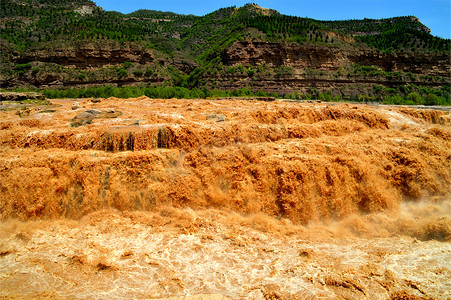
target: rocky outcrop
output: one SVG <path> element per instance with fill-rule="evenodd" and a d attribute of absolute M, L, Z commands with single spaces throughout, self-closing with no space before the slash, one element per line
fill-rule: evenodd
<path fill-rule="evenodd" d="M 375 85 L 382 85 L 388 88 L 399 87 L 412 84 L 437 88 L 450 84 L 451 74 L 451 57 L 445 52 L 400 52 L 384 53 L 375 49 L 353 46 L 343 48 L 332 46 L 308 44 L 247 41 L 241 41 L 234 43 L 221 53 L 222 66 L 226 68 L 232 67 L 255 68 L 249 72 L 215 72 L 216 65 L 210 66 L 206 69 L 196 87 L 218 88 L 224 90 L 235 90 L 241 88 L 250 88 L 255 91 L 275 92 L 281 94 L 296 93 L 313 94 L 326 91 L 346 98 L 369 94 L 380 98 L 382 93 L 374 94 Z M 184 79 L 180 76 L 174 76 L 174 69 L 183 74 L 196 74 L 195 69 L 200 66 L 191 59 L 179 54 L 171 58 L 164 54 L 141 45 L 132 43 L 124 44 L 112 41 L 72 43 L 53 47 L 46 45 L 39 49 L 32 49 L 22 54 L 12 54 L 12 61 L 15 65 L 13 75 L 0 74 L 3 86 L 8 87 L 29 84 L 40 87 L 86 86 L 103 84 L 120 85 L 160 84 L 167 82 L 178 84 Z M 356 72 L 358 65 L 367 68 Z M 22 64 L 21 69 L 16 69 Z"/>
<path fill-rule="evenodd" d="M 96 109 L 90 109 L 82 112 L 75 116 L 71 121 L 71 127 L 77 127 L 85 125 L 90 124 L 92 123 L 93 119 L 102 119 L 117 118 L 117 117 L 122 115 L 122 112 L 118 112 L 114 109 L 110 108 L 101 111 Z M 71 107 L 73 111 L 75 104 Z M 78 109 L 80 107 L 78 107 L 74 109 Z"/>
<path fill-rule="evenodd" d="M 9 72 L 0 72 L 0 79 L 2 86 L 6 88 L 24 85 L 28 86 L 43 87 L 83 86 L 109 84 L 115 86 L 149 84 L 161 84 L 165 81 L 171 81 L 174 70 L 182 74 L 188 75 L 199 65 L 191 59 L 179 54 L 172 57 L 139 43 L 123 43 L 111 41 L 104 41 L 57 43 L 43 43 L 37 48 L 32 48 L 21 53 L 16 51 L 9 51 L 7 56 L 3 55 L 3 60 L 9 63 L 4 69 L 10 68 Z"/>
<path fill-rule="evenodd" d="M 20 93 L 16 92 L 0 92 L 0 101 L 15 101 L 30 100 L 28 99 L 35 100 L 44 100 L 44 96 L 40 93 L 30 92 L 24 92 Z"/>
<path fill-rule="evenodd" d="M 434 53 L 416 52 L 392 53 L 386 54 L 376 50 L 363 50 L 359 52 L 352 52 L 348 53 L 348 57 L 351 62 L 367 66 L 374 66 L 379 67 L 386 71 L 399 71 L 425 75 L 451 77 L 451 56 L 446 53 Z"/>
<path fill-rule="evenodd" d="M 383 97 L 385 93 L 379 93 L 374 89 L 381 86 L 398 89 L 402 86 L 413 84 L 417 86 L 439 88 L 444 84 L 440 82 L 412 81 L 407 81 L 395 79 L 391 80 L 386 78 L 377 77 L 371 78 L 353 75 L 349 76 L 342 76 L 337 78 L 329 75 L 297 75 L 296 74 L 277 77 L 271 75 L 267 77 L 253 78 L 246 75 L 232 75 L 222 78 L 217 77 L 213 78 L 206 77 L 209 83 L 206 85 L 211 89 L 231 90 L 244 89 L 250 89 L 255 92 L 262 91 L 269 93 L 277 93 L 281 95 L 297 93 L 318 97 L 319 93 L 328 92 L 333 96 L 337 95 L 341 98 L 351 99 L 355 99 L 364 95 L 368 95 L 379 99 Z"/>
<path fill-rule="evenodd" d="M 46 46 L 38 49 L 31 49 L 16 59 L 16 61 L 21 62 L 39 61 L 40 62 L 50 62 L 65 65 L 74 65 L 80 67 L 91 67 L 128 62 L 135 62 L 145 64 L 154 62 L 155 58 L 152 50 L 146 48 L 141 45 L 136 44 L 113 42 L 109 42 L 101 43 L 98 42 L 94 43 L 78 43 L 63 45 L 57 45 L 53 47 Z"/>
<path fill-rule="evenodd" d="M 450 84 L 451 76 L 451 62 L 450 57 L 447 53 L 409 52 L 400 52 L 384 53 L 375 49 L 352 47 L 346 49 L 330 46 L 325 46 L 306 44 L 257 42 L 253 41 L 241 41 L 233 44 L 223 52 L 221 56 L 226 72 L 210 72 L 205 76 L 209 87 L 227 90 L 234 90 L 242 88 L 249 88 L 254 91 L 260 90 L 285 94 L 297 92 L 313 95 L 323 92 L 329 92 L 340 97 L 353 98 L 368 94 L 380 99 L 384 94 L 374 91 L 376 86 L 398 89 L 402 86 L 412 85 L 437 88 Z M 236 67 L 234 71 L 230 71 L 230 67 Z"/>
<path fill-rule="evenodd" d="M 330 48 L 314 46 L 309 46 L 305 47 L 297 44 L 288 44 L 261 42 L 251 42 L 246 41 L 235 43 L 221 54 L 224 65 L 250 65 L 254 66 L 259 65 L 279 66 L 283 65 L 298 68 L 318 68 L 334 70 L 348 62 L 346 57 L 340 49 L 336 48 Z"/>
<path fill-rule="evenodd" d="M 253 66 L 260 65 L 279 66 L 283 65 L 300 69 L 309 68 L 330 71 L 334 71 L 349 64 L 358 64 L 368 66 L 374 66 L 380 68 L 385 71 L 398 71 L 409 72 L 426 75 L 451 77 L 451 63 L 450 56 L 445 53 L 392 53 L 388 54 L 372 49 L 361 49 L 355 48 L 346 50 L 336 47 L 323 46 L 261 42 L 242 41 L 235 43 L 221 54 L 224 65 L 249 65 Z"/>

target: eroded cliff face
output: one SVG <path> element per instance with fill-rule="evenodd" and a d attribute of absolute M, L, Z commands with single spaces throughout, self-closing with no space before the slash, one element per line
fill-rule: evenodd
<path fill-rule="evenodd" d="M 243 41 L 235 43 L 223 53 L 222 57 L 223 61 L 226 65 L 260 65 L 279 66 L 283 65 L 298 69 L 309 68 L 330 71 L 337 70 L 349 64 L 357 64 L 377 67 L 385 71 L 396 71 L 409 72 L 426 75 L 439 76 L 450 76 L 451 69 L 450 56 L 443 53 L 392 53 L 388 54 L 372 49 L 352 49 L 344 50 L 337 47 L 332 47 L 312 45 L 286 44 L 276 43 Z"/>
<path fill-rule="evenodd" d="M 32 61 L 49 62 L 65 65 L 75 65 L 79 67 L 88 67 L 127 62 L 135 62 L 145 64 L 154 62 L 155 56 L 151 50 L 137 44 L 135 45 L 116 42 L 111 42 L 107 43 L 80 43 L 64 45 L 60 45 L 55 47 L 42 47 L 38 49 L 32 49 L 24 53 L 21 57 L 16 60 L 26 62 Z"/>
<path fill-rule="evenodd" d="M 212 80 L 217 88 L 228 89 L 233 89 L 249 87 L 255 90 L 262 90 L 281 93 L 306 92 L 312 88 L 322 91 L 331 91 L 335 94 L 343 95 L 364 94 L 373 89 L 376 84 L 391 87 L 413 84 L 420 86 L 439 87 L 450 82 L 451 66 L 450 56 L 445 53 L 415 53 L 411 52 L 397 53 L 384 53 L 377 50 L 366 48 L 352 48 L 344 49 L 337 47 L 325 46 L 244 41 L 235 43 L 223 52 L 221 57 L 224 66 L 263 67 L 267 70 L 266 74 L 225 74 L 227 77 L 221 79 L 217 77 Z M 373 72 L 355 72 L 356 65 L 370 67 Z M 288 67 L 289 72 L 277 74 L 277 67 Z M 438 80 L 431 80 L 431 77 L 441 78 Z M 208 75 L 206 79 L 211 79 L 212 75 Z"/>
<path fill-rule="evenodd" d="M 339 48 L 332 48 L 313 46 L 304 47 L 296 44 L 287 44 L 260 42 L 244 42 L 236 42 L 222 54 L 222 60 L 227 65 L 260 65 L 279 66 L 283 65 L 298 68 L 311 68 L 329 70 L 336 70 L 350 61 Z"/>
<path fill-rule="evenodd" d="M 374 50 L 363 50 L 356 53 L 350 52 L 348 57 L 352 63 L 357 63 L 362 65 L 379 67 L 386 71 L 393 71 L 410 72 L 416 74 L 435 76 L 443 76 L 449 79 L 451 75 L 451 58 L 449 54 L 443 53 L 420 53 L 422 52 L 414 53 L 409 52 L 401 53 L 391 53 L 387 54 Z"/>
<path fill-rule="evenodd" d="M 227 68 L 233 67 L 260 68 L 263 72 L 217 72 L 216 65 L 204 67 L 204 72 L 200 82 L 194 82 L 196 87 L 216 88 L 226 90 L 235 90 L 241 88 L 250 88 L 255 91 L 275 92 L 280 94 L 301 93 L 312 94 L 322 92 L 327 92 L 347 98 L 368 94 L 381 98 L 381 93 L 374 92 L 375 85 L 380 85 L 390 88 L 413 84 L 420 87 L 432 87 L 438 89 L 445 85 L 450 85 L 451 77 L 451 59 L 447 53 L 403 52 L 384 53 L 374 49 L 351 46 L 345 48 L 308 44 L 259 42 L 255 41 L 243 41 L 234 43 L 221 54 L 221 65 Z M 79 42 L 66 45 L 47 45 L 20 53 L 11 52 L 8 58 L 11 70 L 16 70 L 13 75 L 0 74 L 3 87 L 33 85 L 38 87 L 55 86 L 80 86 L 94 84 L 130 85 L 171 83 L 173 71 L 183 75 L 189 75 L 201 65 L 179 53 L 172 57 L 140 44 L 105 41 L 103 42 Z M 16 71 L 18 64 L 30 64 L 28 70 Z M 118 69 L 124 68 L 124 64 L 134 64 L 121 73 Z M 365 66 L 367 70 L 356 72 L 356 66 Z"/>
<path fill-rule="evenodd" d="M 107 84 L 112 85 L 125 85 L 160 84 L 166 81 L 171 82 L 171 73 L 176 72 L 183 74 L 190 74 L 198 65 L 191 59 L 180 56 L 169 57 L 165 54 L 138 43 L 122 43 L 114 41 L 97 41 L 91 42 L 83 41 L 64 44 L 42 44 L 37 48 L 31 48 L 21 53 L 17 51 L 9 51 L 2 56 L 5 62 L 1 67 L 5 69 L 0 74 L 0 79 L 3 87 L 27 86 L 44 87 L 83 86 Z"/>

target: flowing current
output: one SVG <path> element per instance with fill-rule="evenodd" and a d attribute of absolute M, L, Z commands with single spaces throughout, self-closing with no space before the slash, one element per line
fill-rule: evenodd
<path fill-rule="evenodd" d="M 103 99 L 98 104 L 85 99 L 78 106 L 69 100 L 56 100 L 51 109 L 35 107 L 20 115 L 8 110 L 0 113 L 0 216 L 0 296 L 8 298 L 123 298 L 226 299 L 446 299 L 451 297 L 451 128 L 449 112 L 394 107 L 229 100 L 153 100 L 144 97 L 136 99 Z"/>

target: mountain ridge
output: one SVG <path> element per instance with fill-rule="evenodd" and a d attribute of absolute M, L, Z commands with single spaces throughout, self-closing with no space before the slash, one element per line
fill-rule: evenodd
<path fill-rule="evenodd" d="M 377 98 L 385 95 L 367 90 L 377 82 L 389 90 L 401 86 L 414 86 L 412 90 L 425 95 L 431 91 L 420 91 L 421 86 L 433 87 L 440 90 L 439 96 L 449 99 L 449 89 L 443 87 L 450 79 L 449 60 L 450 40 L 434 37 L 426 26 L 413 16 L 391 18 L 336 21 L 323 21 L 287 15 L 250 3 L 240 7 L 233 6 L 219 9 L 203 16 L 186 15 L 152 10 L 138 10 L 128 14 L 106 11 L 89 0 L 31 0 L 25 1 L 3 0 L 0 14 L 1 24 L 0 43 L 2 48 L 0 78 L 3 87 L 29 86 L 40 87 L 62 87 L 98 84 L 128 85 L 163 84 L 185 87 L 228 89 L 249 88 L 288 94 L 296 92 L 315 96 L 308 90 L 315 89 L 349 98 L 361 93 Z M 287 86 L 288 81 L 299 81 L 299 75 L 310 73 L 309 68 L 330 82 L 332 78 L 343 82 L 343 73 L 347 74 L 347 85 L 355 87 L 360 92 L 336 91 L 336 84 L 318 87 L 318 78 L 311 80 L 304 76 L 302 85 Z M 367 88 L 358 87 L 352 78 L 356 70 L 369 82 Z M 393 80 L 393 72 L 402 72 L 403 82 Z M 360 65 L 375 70 L 366 73 L 361 71 Z M 238 65 L 243 71 L 228 74 Z M 267 88 L 260 83 L 269 80 L 271 88 Z M 283 65 L 285 75 L 276 77 Z M 259 83 L 255 81 L 256 76 L 265 79 Z M 417 62 L 414 57 L 422 57 Z"/>

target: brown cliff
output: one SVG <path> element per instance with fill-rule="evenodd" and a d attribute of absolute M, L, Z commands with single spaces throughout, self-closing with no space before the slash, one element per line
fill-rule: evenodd
<path fill-rule="evenodd" d="M 74 65 L 80 67 L 87 67 L 100 66 L 110 64 L 116 64 L 126 62 L 135 62 L 145 64 L 154 62 L 155 57 L 152 51 L 138 44 L 134 44 L 114 42 L 99 42 L 93 43 L 89 42 L 87 43 L 77 43 L 61 45 L 57 45 L 53 47 L 50 45 L 44 45 L 39 48 L 26 51 L 17 61 L 29 62 L 30 61 L 50 62 L 65 65 Z"/>
<path fill-rule="evenodd" d="M 283 65 L 293 67 L 297 69 L 308 68 L 330 71 L 336 70 L 349 64 L 357 64 L 378 67 L 385 71 L 395 71 L 410 72 L 420 74 L 436 76 L 445 76 L 450 77 L 451 71 L 451 63 L 450 56 L 445 53 L 392 53 L 388 54 L 372 49 L 364 49 L 354 48 L 344 50 L 338 47 L 333 47 L 313 45 L 287 44 L 280 43 L 258 42 L 243 41 L 235 43 L 222 53 L 222 59 L 225 65 L 260 65 L 279 66 Z"/>
<path fill-rule="evenodd" d="M 275 92 L 281 94 L 285 94 L 298 92 L 313 95 L 324 92 L 347 98 L 353 98 L 368 94 L 380 99 L 385 95 L 374 90 L 376 85 L 398 89 L 402 86 L 412 85 L 437 89 L 450 84 L 451 72 L 451 61 L 448 53 L 438 52 L 399 52 L 385 53 L 371 48 L 354 46 L 342 47 L 326 45 L 248 41 L 234 43 L 222 52 L 220 65 L 224 68 L 243 67 L 244 71 L 232 73 L 224 72 L 215 72 L 216 65 L 204 67 L 201 83 L 197 82 L 197 87 L 204 86 L 211 89 L 234 90 L 241 88 L 249 88 L 255 91 Z M 105 84 L 120 85 L 161 84 L 172 79 L 173 70 L 185 76 L 191 74 L 199 64 L 179 53 L 172 57 L 137 43 L 122 43 L 111 41 L 79 42 L 66 45 L 48 45 L 28 50 L 21 54 L 11 52 L 11 60 L 13 64 L 31 64 L 28 69 L 8 77 L 2 76 L 2 86 L 9 87 L 21 85 L 48 86 L 76 86 Z M 261 72 L 247 72 L 246 69 L 260 68 Z M 127 69 L 121 74 L 119 68 Z M 151 75 L 145 73 L 149 70 Z"/>
<path fill-rule="evenodd" d="M 3 87 L 27 86 L 44 87 L 83 86 L 108 84 L 113 85 L 137 85 L 149 83 L 158 84 L 171 80 L 171 70 L 167 69 L 171 67 L 181 74 L 189 74 L 198 65 L 190 59 L 179 56 L 169 57 L 165 54 L 139 43 L 123 43 L 115 41 L 83 41 L 64 44 L 60 43 L 44 43 L 35 48 L 31 48 L 21 53 L 17 51 L 8 51 L 7 62 L 4 67 L 13 70 L 8 73 L 0 74 L 0 79 Z M 2 46 L 9 46 L 3 42 Z"/>
<path fill-rule="evenodd" d="M 371 93 L 376 85 L 381 85 L 388 88 L 414 84 L 420 86 L 439 88 L 444 85 L 449 85 L 451 72 L 451 62 L 449 54 L 436 52 L 399 52 L 385 53 L 374 49 L 355 47 L 342 48 L 329 46 L 311 45 L 303 45 L 291 43 L 278 43 L 244 41 L 236 42 L 222 53 L 221 58 L 225 68 L 236 67 L 259 68 L 265 72 L 255 73 L 244 72 L 207 75 L 211 88 L 227 89 L 250 88 L 255 91 L 261 90 L 285 94 L 297 92 L 306 93 L 313 89 L 323 92 L 330 92 L 335 95 L 354 97 L 363 94 Z"/>

